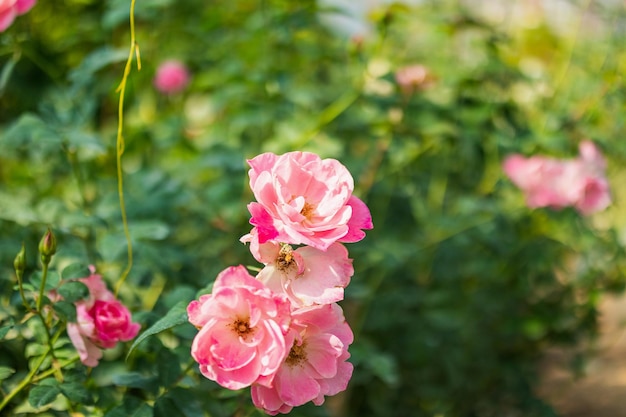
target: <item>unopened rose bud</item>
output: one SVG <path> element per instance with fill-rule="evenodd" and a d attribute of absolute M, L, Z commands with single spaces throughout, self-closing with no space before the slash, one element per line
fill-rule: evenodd
<path fill-rule="evenodd" d="M 56 249 L 57 245 L 56 243 L 56 239 L 49 228 L 46 233 L 39 243 L 39 251 L 41 255 L 42 262 L 46 264 L 50 262 L 52 255 L 56 254 Z"/>
<path fill-rule="evenodd" d="M 14 268 L 18 277 L 22 276 L 26 266 L 26 261 L 24 244 L 23 243 L 21 249 L 17 255 L 14 260 Z"/>

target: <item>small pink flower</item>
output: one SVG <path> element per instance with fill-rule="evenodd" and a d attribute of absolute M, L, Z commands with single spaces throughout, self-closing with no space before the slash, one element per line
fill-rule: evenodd
<path fill-rule="evenodd" d="M 36 4 L 36 0 L 0 0 L 0 32 L 6 30 L 13 22 L 15 18 L 19 15 L 25 14 L 27 12 Z"/>
<path fill-rule="evenodd" d="M 398 69 L 395 74 L 395 79 L 401 90 L 406 95 L 411 95 L 419 90 L 431 86 L 434 80 L 429 70 L 423 65 L 416 64 L 414 65 L 406 66 Z"/>
<path fill-rule="evenodd" d="M 264 153 L 248 161 L 249 165 L 250 186 L 258 202 L 249 203 L 248 208 L 252 216 L 250 222 L 255 226 L 260 244 L 272 240 L 292 244 L 305 244 L 325 251 L 333 242 L 357 242 L 365 236 L 363 229 L 371 229 L 373 225 L 369 210 L 365 204 L 352 194 L 354 186 L 353 178 L 345 167 L 335 159 L 322 159 L 315 154 L 306 152 L 290 152 L 279 156 L 272 153 Z"/>
<path fill-rule="evenodd" d="M 182 62 L 175 60 L 170 60 L 162 63 L 158 68 L 155 77 L 153 81 L 155 86 L 161 93 L 168 94 L 174 94 L 180 92 L 186 88 L 190 80 L 190 75 L 186 66 Z"/>
<path fill-rule="evenodd" d="M 272 291 L 279 294 L 285 294 L 295 308 L 320 304 L 328 304 L 340 301 L 344 298 L 344 289 L 349 283 L 354 270 L 346 248 L 341 243 L 334 243 L 325 251 L 306 246 L 295 249 L 286 244 L 279 244 L 274 241 L 269 241 L 260 245 L 254 234 L 244 236 L 243 241 L 251 243 L 251 251 L 257 260 L 265 264 L 264 268 L 259 272 L 256 278 L 262 282 Z"/>
<path fill-rule="evenodd" d="M 293 407 L 302 405 L 310 401 L 317 405 L 321 405 L 327 396 L 331 396 L 345 390 L 352 375 L 353 365 L 346 360 L 350 357 L 348 347 L 353 341 L 353 334 L 344 317 L 341 309 L 336 303 L 309 307 L 297 310 L 293 314 L 292 332 L 294 336 L 294 341 L 288 355 L 276 374 L 272 386 L 252 385 L 251 392 L 254 404 L 269 414 L 288 413 Z"/>
<path fill-rule="evenodd" d="M 201 296 L 199 300 L 190 302 L 187 309 L 189 321 L 200 330 L 192 342 L 191 354 L 198 363 L 202 374 L 226 388 L 236 390 L 255 383 L 270 386 L 277 370 L 287 354 L 292 340 L 286 337 L 291 319 L 289 301 L 283 296 L 275 295 L 259 281 L 252 277 L 243 266 L 229 267 L 219 274 L 214 284 L 212 293 Z"/>
<path fill-rule="evenodd" d="M 520 155 L 512 155 L 506 158 L 503 165 L 504 172 L 526 195 L 526 200 L 529 208 L 548 207 L 559 209 L 569 206 L 573 206 L 582 214 L 587 215 L 605 209 L 611 202 L 609 186 L 605 176 L 606 163 L 603 157 L 593 143 L 589 141 L 584 141 L 579 145 L 580 157 L 575 159 L 563 160 L 539 156 L 527 158 Z"/>
<path fill-rule="evenodd" d="M 76 302 L 77 323 L 71 322 L 67 324 L 67 332 L 80 357 L 82 363 L 91 367 L 97 366 L 102 355 L 101 349 L 112 348 L 120 341 L 128 341 L 133 339 L 137 334 L 140 328 L 139 324 L 133 322 L 129 311 L 107 288 L 100 275 L 94 274 L 92 269 L 92 276 L 78 280 L 85 284 L 89 290 L 89 298 Z"/>

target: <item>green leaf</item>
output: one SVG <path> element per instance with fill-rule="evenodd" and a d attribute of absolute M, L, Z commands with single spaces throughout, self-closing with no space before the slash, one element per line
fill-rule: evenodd
<path fill-rule="evenodd" d="M 63 300 L 53 303 L 53 308 L 60 317 L 66 321 L 71 322 L 76 322 L 76 308 L 73 303 L 68 301 Z"/>
<path fill-rule="evenodd" d="M 150 390 L 154 385 L 155 377 L 151 377 L 145 376 L 137 372 L 128 372 L 130 373 L 119 374 L 113 376 L 112 381 L 115 385 Z"/>
<path fill-rule="evenodd" d="M 141 404 L 136 407 L 132 407 L 127 404 L 115 407 L 107 412 L 104 417 L 153 417 L 153 411 L 152 407 L 145 403 Z"/>
<path fill-rule="evenodd" d="M 59 388 L 58 383 L 54 378 L 47 378 L 31 389 L 28 399 L 29 403 L 35 408 L 39 408 L 48 404 L 54 401 L 58 394 L 61 392 Z"/>
<path fill-rule="evenodd" d="M 61 276 L 63 280 L 77 279 L 89 277 L 92 274 L 88 266 L 82 263 L 73 263 L 62 269 Z"/>
<path fill-rule="evenodd" d="M 3 134 L 0 144 L 13 148 L 17 148 L 35 142 L 39 144 L 46 143 L 61 143 L 62 139 L 59 134 L 40 118 L 33 114 L 26 113 L 20 117 L 17 122 L 10 126 L 8 130 Z"/>
<path fill-rule="evenodd" d="M 61 393 L 71 401 L 75 403 L 85 404 L 91 402 L 91 396 L 89 392 L 82 383 L 76 381 L 72 382 L 66 382 L 61 385 L 60 388 Z"/>
<path fill-rule="evenodd" d="M 134 341 L 129 350 L 127 357 L 130 356 L 131 352 L 144 340 L 148 337 L 181 324 L 186 323 L 188 320 L 186 309 L 188 303 L 185 301 L 180 301 L 163 317 L 138 337 Z"/>
<path fill-rule="evenodd" d="M 49 270 L 47 275 L 45 289 L 49 291 L 56 288 L 59 284 L 60 278 L 59 274 L 55 271 Z M 30 278 L 30 283 L 35 287 L 33 288 L 39 289 L 41 285 L 42 277 L 41 271 L 35 271 Z"/>
<path fill-rule="evenodd" d="M 3 339 L 6 335 L 14 326 L 14 321 L 11 317 L 10 319 L 10 323 L 1 327 L 0 328 L 0 339 Z"/>
<path fill-rule="evenodd" d="M 58 293 L 63 297 L 64 301 L 71 303 L 75 302 L 84 298 L 89 295 L 89 290 L 86 285 L 81 282 L 77 281 L 71 281 L 65 283 L 58 288 Z"/>
<path fill-rule="evenodd" d="M 3 380 L 7 378 L 13 374 L 14 372 L 15 374 L 15 369 L 9 367 L 1 366 L 0 367 L 0 380 Z"/>

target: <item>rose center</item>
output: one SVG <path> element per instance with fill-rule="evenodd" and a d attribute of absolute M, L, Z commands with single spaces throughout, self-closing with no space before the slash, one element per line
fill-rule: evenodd
<path fill-rule="evenodd" d="M 297 345 L 297 342 L 295 342 L 291 349 L 289 354 L 285 361 L 286 364 L 291 367 L 298 366 L 303 366 L 303 363 L 307 361 L 306 344 L 304 341 L 301 345 Z"/>
<path fill-rule="evenodd" d="M 292 254 L 293 250 L 291 246 L 286 244 L 282 244 L 278 256 L 276 260 L 277 269 L 284 272 L 295 266 L 295 260 Z"/>
<path fill-rule="evenodd" d="M 246 339 L 254 333 L 254 328 L 250 327 L 249 318 L 243 319 L 237 318 L 230 326 L 233 331 L 237 333 L 237 335 L 245 339 Z"/>
<path fill-rule="evenodd" d="M 315 209 L 315 206 L 307 202 L 305 202 L 303 207 L 300 212 L 300 214 L 309 220 L 310 220 L 311 217 Z"/>

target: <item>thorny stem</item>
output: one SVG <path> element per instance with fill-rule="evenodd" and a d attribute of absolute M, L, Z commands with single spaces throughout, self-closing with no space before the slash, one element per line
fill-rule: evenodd
<path fill-rule="evenodd" d="M 116 91 L 119 92 L 118 119 L 118 124 L 116 144 L 118 193 L 123 227 L 127 243 L 127 255 L 128 259 L 126 268 L 122 273 L 116 285 L 115 294 L 117 296 L 121 286 L 127 277 L 132 267 L 133 261 L 133 257 L 132 244 L 128 225 L 123 188 L 122 156 L 125 148 L 123 133 L 124 100 L 127 82 L 131 69 L 134 54 L 137 59 L 137 66 L 139 71 L 141 67 L 139 49 L 135 36 L 134 10 L 135 6 L 135 0 L 131 0 L 130 13 L 130 34 L 131 38 L 129 52 L 122 79 Z"/>

